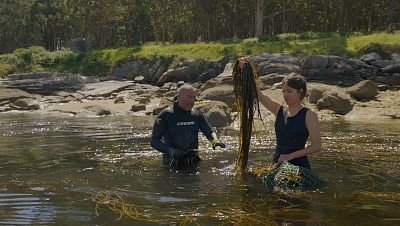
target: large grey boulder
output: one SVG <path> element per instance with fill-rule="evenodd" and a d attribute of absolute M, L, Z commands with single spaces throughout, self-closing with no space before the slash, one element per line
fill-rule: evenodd
<path fill-rule="evenodd" d="M 319 110 L 324 109 L 328 109 L 333 111 L 338 114 L 344 115 L 351 111 L 353 108 L 354 104 L 351 99 L 344 94 L 340 93 L 336 91 L 327 91 L 323 93 L 323 97 L 317 101 L 317 107 Z"/>
<path fill-rule="evenodd" d="M 311 56 L 307 56 L 300 60 L 302 69 L 324 69 L 328 67 L 329 60 L 328 56 L 320 55 L 313 55 Z"/>
<path fill-rule="evenodd" d="M 124 97 L 120 96 L 118 97 L 116 97 L 114 101 L 115 104 L 125 103 L 125 101 Z"/>
<path fill-rule="evenodd" d="M 333 55 L 327 55 L 324 57 L 328 58 L 328 68 L 334 68 L 338 66 L 336 65 L 341 65 L 345 67 L 351 67 L 351 65 L 348 59 L 345 59 L 345 58 Z"/>
<path fill-rule="evenodd" d="M 151 98 L 149 97 L 143 96 L 139 96 L 134 99 L 137 100 L 139 104 L 149 104 L 151 102 Z"/>
<path fill-rule="evenodd" d="M 271 73 L 273 74 L 270 74 L 259 77 L 259 80 L 265 85 L 271 86 L 282 81 L 284 79 L 286 75 L 275 73 Z"/>
<path fill-rule="evenodd" d="M 303 61 L 301 74 L 309 81 L 323 82 L 327 84 L 348 86 L 353 85 L 359 82 L 359 81 L 368 79 L 372 80 L 376 79 L 379 68 L 375 66 L 369 65 L 359 60 L 351 59 L 346 59 L 341 57 L 335 56 L 325 56 L 317 55 L 303 58 Z"/>
<path fill-rule="evenodd" d="M 219 84 L 220 80 L 220 78 L 216 77 L 218 78 L 214 78 L 207 81 L 200 87 L 200 91 L 203 91 L 207 89 L 215 87 Z"/>
<path fill-rule="evenodd" d="M 223 72 L 216 77 L 232 77 L 233 69 L 233 64 L 231 63 L 227 63 L 224 68 Z"/>
<path fill-rule="evenodd" d="M 256 67 L 257 72 L 259 76 L 263 76 L 268 74 L 277 73 L 286 73 L 295 72 L 299 71 L 300 67 L 299 66 L 299 62 L 297 58 L 289 56 L 288 54 L 282 53 L 272 53 L 274 54 L 267 53 L 261 54 L 263 55 L 249 57 L 249 61 L 253 63 Z"/>
<path fill-rule="evenodd" d="M 159 105 L 154 107 L 152 113 L 153 115 L 157 115 L 163 110 L 169 107 L 169 105 L 167 104 L 161 104 Z"/>
<path fill-rule="evenodd" d="M 393 63 L 396 64 L 400 64 L 400 54 L 396 53 L 392 53 L 390 57 Z"/>
<path fill-rule="evenodd" d="M 13 102 L 19 99 L 26 98 L 31 98 L 34 96 L 22 90 L 16 89 L 0 88 L 0 106 L 8 103 Z"/>
<path fill-rule="evenodd" d="M 129 81 L 105 81 L 101 82 L 88 84 L 81 90 L 79 92 L 86 97 L 90 96 L 93 97 L 108 97 L 112 95 L 114 93 L 118 93 L 124 90 L 133 85 L 133 82 Z"/>
<path fill-rule="evenodd" d="M 300 69 L 301 68 L 297 65 L 290 64 L 286 63 L 272 62 L 263 62 L 259 64 L 258 63 L 257 72 L 259 76 L 261 76 L 273 73 L 285 73 L 298 72 Z"/>
<path fill-rule="evenodd" d="M 285 53 L 265 53 L 257 56 L 253 56 L 249 57 L 249 61 L 255 64 L 259 64 L 263 62 L 271 62 L 288 64 L 295 65 L 299 65 L 299 61 L 298 58 L 294 57 L 291 56 Z"/>
<path fill-rule="evenodd" d="M 400 63 L 398 64 L 396 64 L 388 66 L 382 69 L 383 74 L 384 73 L 391 74 L 396 73 L 400 73 Z"/>
<path fill-rule="evenodd" d="M 327 88 L 319 86 L 312 86 L 314 87 L 310 87 L 308 93 L 308 99 L 310 103 L 317 104 L 318 101 L 323 97 L 323 93 L 327 91 Z"/>
<path fill-rule="evenodd" d="M 170 68 L 165 72 L 161 75 L 156 84 L 161 87 L 164 83 L 171 82 L 176 82 L 181 81 L 194 83 L 195 82 L 204 82 L 210 79 L 215 77 L 223 71 L 225 64 L 223 61 L 210 61 L 210 62 L 199 60 L 186 60 L 178 64 L 176 68 Z"/>
<path fill-rule="evenodd" d="M 157 81 L 161 75 L 163 73 L 167 70 L 170 62 L 167 59 L 165 62 L 160 59 L 150 61 L 143 59 L 137 59 L 132 61 L 126 62 L 121 62 L 111 69 L 111 74 L 117 78 L 125 78 L 134 80 L 139 83 L 153 83 Z"/>
<path fill-rule="evenodd" d="M 382 58 L 378 53 L 374 52 L 372 53 L 371 53 L 364 55 L 360 57 L 360 60 L 369 64 L 372 62 L 377 61 L 381 61 L 382 59 Z"/>
<path fill-rule="evenodd" d="M 134 104 L 133 106 L 132 104 L 131 111 L 132 111 L 134 112 L 146 110 L 146 105 L 144 104 Z"/>
<path fill-rule="evenodd" d="M 219 86 L 226 85 L 233 85 L 233 79 L 232 74 L 231 76 L 227 76 L 219 77 L 216 78 L 218 81 L 217 85 Z"/>
<path fill-rule="evenodd" d="M 40 109 L 39 102 L 37 99 L 25 98 L 21 99 L 19 99 L 15 101 L 9 105 L 12 109 L 19 110 L 36 110 Z"/>
<path fill-rule="evenodd" d="M 347 67 L 353 69 L 360 69 L 364 68 L 372 70 L 377 70 L 377 68 L 362 61 L 357 59 L 352 58 L 348 59 L 343 59 L 342 57 L 342 60 L 337 63 L 345 67 Z"/>
<path fill-rule="evenodd" d="M 227 85 L 233 86 L 233 79 L 232 75 L 230 76 L 223 76 L 214 78 L 207 81 L 200 87 L 200 91 L 204 91 L 204 90 L 218 86 Z"/>
<path fill-rule="evenodd" d="M 374 98 L 378 93 L 377 87 L 376 84 L 371 81 L 367 80 L 363 80 L 356 84 L 351 87 L 347 88 L 347 90 L 346 92 L 351 95 L 358 100 L 369 99 Z"/>
<path fill-rule="evenodd" d="M 11 74 L 7 75 L 7 79 L 11 81 L 19 80 L 32 79 L 45 79 L 50 77 L 54 75 L 63 75 L 59 73 L 47 72 L 34 72 L 32 73 L 19 73 Z"/>
<path fill-rule="evenodd" d="M 394 87 L 396 87 L 400 86 L 400 75 L 399 73 L 395 73 L 391 75 L 389 79 L 389 84 Z"/>
<path fill-rule="evenodd" d="M 201 99 L 208 100 L 220 101 L 225 103 L 231 108 L 233 107 L 234 101 L 234 93 L 233 86 L 229 85 L 221 85 L 223 86 L 218 86 L 204 90 L 199 96 Z"/>
<path fill-rule="evenodd" d="M 348 70 L 340 68 L 331 68 L 327 69 L 316 69 L 304 70 L 301 74 L 305 77 L 307 81 L 312 82 L 317 82 L 334 85 L 353 85 L 357 83 L 363 79 L 362 77 L 362 73 L 360 71 L 352 70 Z"/>
<path fill-rule="evenodd" d="M 86 83 L 86 78 L 79 75 L 73 74 L 68 74 L 48 72 L 41 72 L 39 73 L 35 73 L 15 74 L 9 75 L 10 80 L 3 82 L 3 86 L 7 88 L 15 88 L 23 90 L 29 93 L 35 93 L 39 94 L 48 95 L 54 92 L 61 91 L 75 91 L 80 89 L 84 87 Z"/>
<path fill-rule="evenodd" d="M 371 65 L 381 68 L 384 68 L 392 65 L 394 63 L 390 60 L 386 59 L 385 60 L 375 61 L 371 62 Z"/>
<path fill-rule="evenodd" d="M 205 102 L 194 106 L 194 110 L 197 110 L 201 112 L 212 127 L 225 127 L 230 125 L 231 121 L 231 119 L 230 115 L 231 111 L 229 107 L 224 103 L 220 101 L 208 101 L 210 102 Z"/>

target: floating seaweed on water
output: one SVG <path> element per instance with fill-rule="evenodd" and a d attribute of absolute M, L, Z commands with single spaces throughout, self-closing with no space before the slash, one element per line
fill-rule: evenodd
<path fill-rule="evenodd" d="M 199 225 L 192 220 L 196 216 L 195 211 L 190 210 L 189 208 L 185 208 L 185 211 L 175 212 L 170 212 L 162 214 L 158 211 L 156 206 L 146 205 L 138 205 L 126 202 L 123 197 L 119 194 L 111 192 L 98 192 L 91 196 L 92 201 L 96 204 L 95 211 L 98 216 L 99 214 L 98 212 L 101 206 L 106 206 L 113 211 L 119 214 L 119 218 L 117 220 L 121 219 L 123 217 L 127 217 L 139 221 L 143 221 L 162 224 L 168 222 L 180 222 L 179 225 L 190 225 L 188 224 Z"/>
<path fill-rule="evenodd" d="M 258 178 L 260 178 L 278 168 L 278 165 L 276 164 L 272 164 L 274 165 L 270 165 L 258 167 L 253 167 L 249 169 L 249 172 L 254 175 Z"/>
<path fill-rule="evenodd" d="M 254 66 L 247 62 L 243 66 L 240 64 L 240 60 L 237 60 L 234 65 L 233 70 L 233 77 L 235 100 L 235 104 L 238 112 L 240 124 L 239 149 L 236 161 L 236 172 L 244 172 L 247 168 L 248 155 L 249 151 L 250 143 L 252 132 L 254 125 L 253 123 L 254 115 L 257 111 L 261 119 L 261 117 L 256 87 L 257 74 L 256 70 Z"/>
<path fill-rule="evenodd" d="M 209 211 L 207 215 L 217 219 L 221 221 L 220 225 L 266 225 L 271 226 L 278 225 L 273 219 L 273 215 L 275 211 L 269 208 L 266 203 L 257 204 L 251 200 L 252 201 L 242 202 L 236 206 L 232 205 L 224 204 L 220 206 L 216 206 Z M 276 210 L 278 213 L 279 209 Z"/>
<path fill-rule="evenodd" d="M 386 201 L 400 202 L 400 193 L 386 192 L 369 192 L 363 191 L 365 192 L 358 192 L 354 194 L 355 197 L 361 199 L 369 199 L 371 198 L 379 200 Z"/>
<path fill-rule="evenodd" d="M 167 206 L 145 205 L 139 205 L 126 202 L 122 195 L 112 192 L 99 192 L 94 194 L 91 199 L 96 205 L 95 210 L 97 215 L 99 215 L 99 210 L 104 205 L 119 215 L 118 220 L 124 217 L 139 221 L 142 221 L 159 224 L 190 225 L 200 225 L 201 222 L 213 223 L 215 225 L 278 225 L 275 219 L 295 215 L 295 219 L 303 219 L 310 215 L 311 211 L 305 211 L 298 208 L 294 204 L 286 203 L 288 205 L 284 207 L 272 207 L 270 202 L 265 202 L 265 200 L 257 198 L 251 199 L 241 199 L 236 203 L 213 203 L 205 205 L 201 205 L 193 209 L 178 205 L 170 204 Z M 275 201 L 281 200 L 278 196 L 268 195 L 268 200 Z"/>

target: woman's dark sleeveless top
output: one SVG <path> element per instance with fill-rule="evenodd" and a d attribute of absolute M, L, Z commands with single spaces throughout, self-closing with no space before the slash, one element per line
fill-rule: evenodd
<path fill-rule="evenodd" d="M 284 116 L 284 111 L 282 106 L 278 112 L 277 117 L 275 122 L 276 144 L 276 148 L 273 159 L 275 163 L 279 158 L 280 154 L 288 154 L 293 152 L 304 148 L 309 135 L 308 129 L 306 127 L 306 114 L 309 109 L 304 106 L 296 115 L 287 118 L 287 122 L 285 125 Z M 306 155 L 289 161 L 291 164 L 299 166 L 309 168 L 311 168 L 310 164 Z"/>

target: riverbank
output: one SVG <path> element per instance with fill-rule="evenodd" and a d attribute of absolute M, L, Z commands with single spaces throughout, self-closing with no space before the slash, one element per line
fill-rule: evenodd
<path fill-rule="evenodd" d="M 55 51 L 48 51 L 40 45 L 17 49 L 12 53 L 0 54 L 0 78 L 12 73 L 29 73 L 47 71 L 54 71 L 66 73 L 78 73 L 85 76 L 120 76 L 120 66 L 132 61 L 136 62 L 136 67 L 145 62 L 157 62 L 156 65 L 166 67 L 174 66 L 183 60 L 226 61 L 245 55 L 259 55 L 265 53 L 283 52 L 294 56 L 327 55 L 332 55 L 346 57 L 359 57 L 367 53 L 376 52 L 384 57 L 400 51 L 399 43 L 400 31 L 392 33 L 383 32 L 375 33 L 328 33 L 308 32 L 296 34 L 292 33 L 266 36 L 259 38 L 251 38 L 240 40 L 229 40 L 217 42 L 179 43 L 146 43 L 142 45 L 124 48 L 91 50 L 87 52 L 74 51 L 68 48 Z"/>
<path fill-rule="evenodd" d="M 159 107 L 163 100 L 163 96 L 158 87 L 154 87 L 146 86 L 147 93 L 141 89 L 133 89 L 130 91 L 113 92 L 113 96 L 105 97 L 99 96 L 91 98 L 73 99 L 67 101 L 64 99 L 73 96 L 73 93 L 59 93 L 65 97 L 45 96 L 39 102 L 40 108 L 36 110 L 23 111 L 15 110 L 6 111 L 10 113 L 43 114 L 54 114 L 63 115 L 63 117 L 92 117 L 104 115 L 141 116 L 148 115 L 152 115 L 154 110 Z M 355 102 L 352 110 L 344 115 L 338 114 L 331 110 L 319 109 L 316 104 L 310 103 L 309 99 L 305 98 L 304 104 L 317 113 L 320 120 L 325 120 L 342 119 L 348 121 L 392 120 L 400 119 L 400 106 L 398 102 L 400 99 L 400 91 L 390 90 L 379 91 L 375 98 L 371 100 L 362 102 Z M 265 88 L 263 93 L 276 100 L 283 103 L 282 94 L 280 88 Z M 344 88 L 338 86 L 315 83 L 309 83 L 309 88 L 322 86 L 327 89 L 343 91 Z M 261 112 L 264 119 L 272 120 L 275 118 L 263 107 L 261 107 Z M 96 85 L 105 89 L 118 81 L 110 81 L 106 83 L 99 83 Z M 145 102 L 145 108 L 136 111 L 132 111 L 132 106 L 140 106 Z M 167 95 L 173 96 L 173 91 Z M 100 113 L 105 111 L 109 112 L 102 114 Z M 124 100 L 118 102 L 117 99 Z M 60 100 L 55 101 L 56 97 Z M 81 93 L 77 92 L 75 95 Z M 138 92 L 142 94 L 137 95 Z"/>
<path fill-rule="evenodd" d="M 156 115 L 162 110 L 170 106 L 179 86 L 188 82 L 198 89 L 198 98 L 201 104 L 196 104 L 195 108 L 203 112 L 214 127 L 228 127 L 235 115 L 232 69 L 232 62 L 216 61 L 190 61 L 184 60 L 173 67 L 165 68 L 161 66 L 161 62 L 152 62 L 132 61 L 120 66 L 117 73 L 124 75 L 118 79 L 112 76 L 105 78 L 82 76 L 78 74 L 68 74 L 48 72 L 20 74 L 9 74 L 7 78 L 0 81 L 0 112 L 26 111 L 47 114 L 53 113 L 81 117 L 116 115 Z M 329 120 L 337 118 L 348 120 L 395 120 L 400 118 L 400 108 L 398 104 L 400 97 L 400 55 L 393 52 L 387 60 L 375 52 L 363 56 L 359 59 L 349 59 L 341 57 L 328 55 L 316 55 L 301 57 L 297 57 L 282 53 L 267 53 L 256 56 L 249 56 L 249 61 L 256 65 L 260 86 L 265 93 L 278 101 L 283 103 L 280 85 L 283 78 L 290 73 L 298 73 L 303 75 L 308 82 L 308 95 L 305 101 L 305 105 L 316 111 L 322 120 Z M 261 108 L 265 118 L 272 117 L 265 109 Z"/>

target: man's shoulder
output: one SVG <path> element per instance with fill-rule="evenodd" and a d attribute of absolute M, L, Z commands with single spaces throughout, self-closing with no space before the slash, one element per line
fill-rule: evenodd
<path fill-rule="evenodd" d="M 197 109 L 193 108 L 191 110 L 191 115 L 194 116 L 198 116 L 203 117 L 203 115 L 201 111 Z"/>
<path fill-rule="evenodd" d="M 173 111 L 171 107 L 168 107 L 164 109 L 158 114 L 158 117 L 166 117 L 171 114 L 173 113 Z"/>

